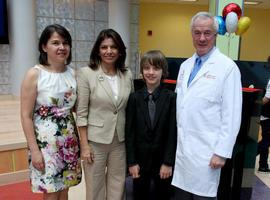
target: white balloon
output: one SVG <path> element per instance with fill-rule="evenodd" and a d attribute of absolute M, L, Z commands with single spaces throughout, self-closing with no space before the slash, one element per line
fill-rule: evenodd
<path fill-rule="evenodd" d="M 238 18 L 237 14 L 234 12 L 229 12 L 226 17 L 225 23 L 226 25 L 226 29 L 228 33 L 232 33 L 236 31 L 237 30 Z"/>

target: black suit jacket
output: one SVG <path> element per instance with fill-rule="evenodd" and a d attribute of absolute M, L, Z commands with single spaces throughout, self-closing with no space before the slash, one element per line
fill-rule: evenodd
<path fill-rule="evenodd" d="M 132 93 L 129 98 L 126 113 L 126 118 L 125 137 L 127 161 L 128 167 L 139 163 L 140 169 L 140 173 L 149 172 L 149 171 L 158 173 L 161 166 L 163 164 L 170 166 L 174 166 L 177 139 L 176 122 L 176 94 L 170 90 L 160 87 L 160 93 L 158 99 L 155 101 L 156 105 L 156 109 L 153 129 L 151 126 L 148 109 L 148 98 L 144 99 L 145 88 Z"/>

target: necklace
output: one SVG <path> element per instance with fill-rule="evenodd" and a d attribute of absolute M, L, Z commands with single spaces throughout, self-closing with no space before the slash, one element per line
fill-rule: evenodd
<path fill-rule="evenodd" d="M 105 74 L 109 76 L 113 76 L 116 75 L 116 69 L 114 68 L 110 68 L 109 70 L 102 66 L 101 65 L 102 70 Z"/>
<path fill-rule="evenodd" d="M 115 76 L 116 74 L 116 72 L 107 72 L 103 71 L 106 75 L 111 76 Z"/>

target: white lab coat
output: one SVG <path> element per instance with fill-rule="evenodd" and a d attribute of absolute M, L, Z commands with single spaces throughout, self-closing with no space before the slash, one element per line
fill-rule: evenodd
<path fill-rule="evenodd" d="M 178 77 L 176 89 L 177 95 L 177 129 L 178 133 L 177 144 L 177 148 L 174 173 L 172 183 L 175 186 L 184 190 L 200 196 L 213 197 L 217 196 L 217 191 L 220 175 L 220 169 L 211 169 L 209 165 L 212 155 L 215 154 L 227 158 L 231 157 L 233 148 L 240 126 L 241 121 L 242 99 L 242 90 L 240 73 L 238 68 L 232 60 L 224 55 L 216 48 L 202 66 L 200 70 L 188 87 L 187 86 L 188 79 L 195 62 L 195 54 L 181 65 Z"/>

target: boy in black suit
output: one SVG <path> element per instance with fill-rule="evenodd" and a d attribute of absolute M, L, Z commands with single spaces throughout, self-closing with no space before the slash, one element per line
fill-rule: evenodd
<path fill-rule="evenodd" d="M 176 93 L 165 88 L 161 83 L 168 74 L 168 65 L 165 57 L 159 50 L 152 50 L 143 55 L 141 60 L 140 69 L 146 86 L 130 95 L 127 107 L 126 116 L 126 122 L 125 137 L 127 158 L 127 162 L 130 174 L 133 178 L 133 194 L 134 200 L 152 199 L 165 200 L 170 199 L 172 192 L 171 180 L 175 157 L 177 136 L 176 135 Z M 151 194 L 151 182 L 153 183 L 152 192 Z"/>

